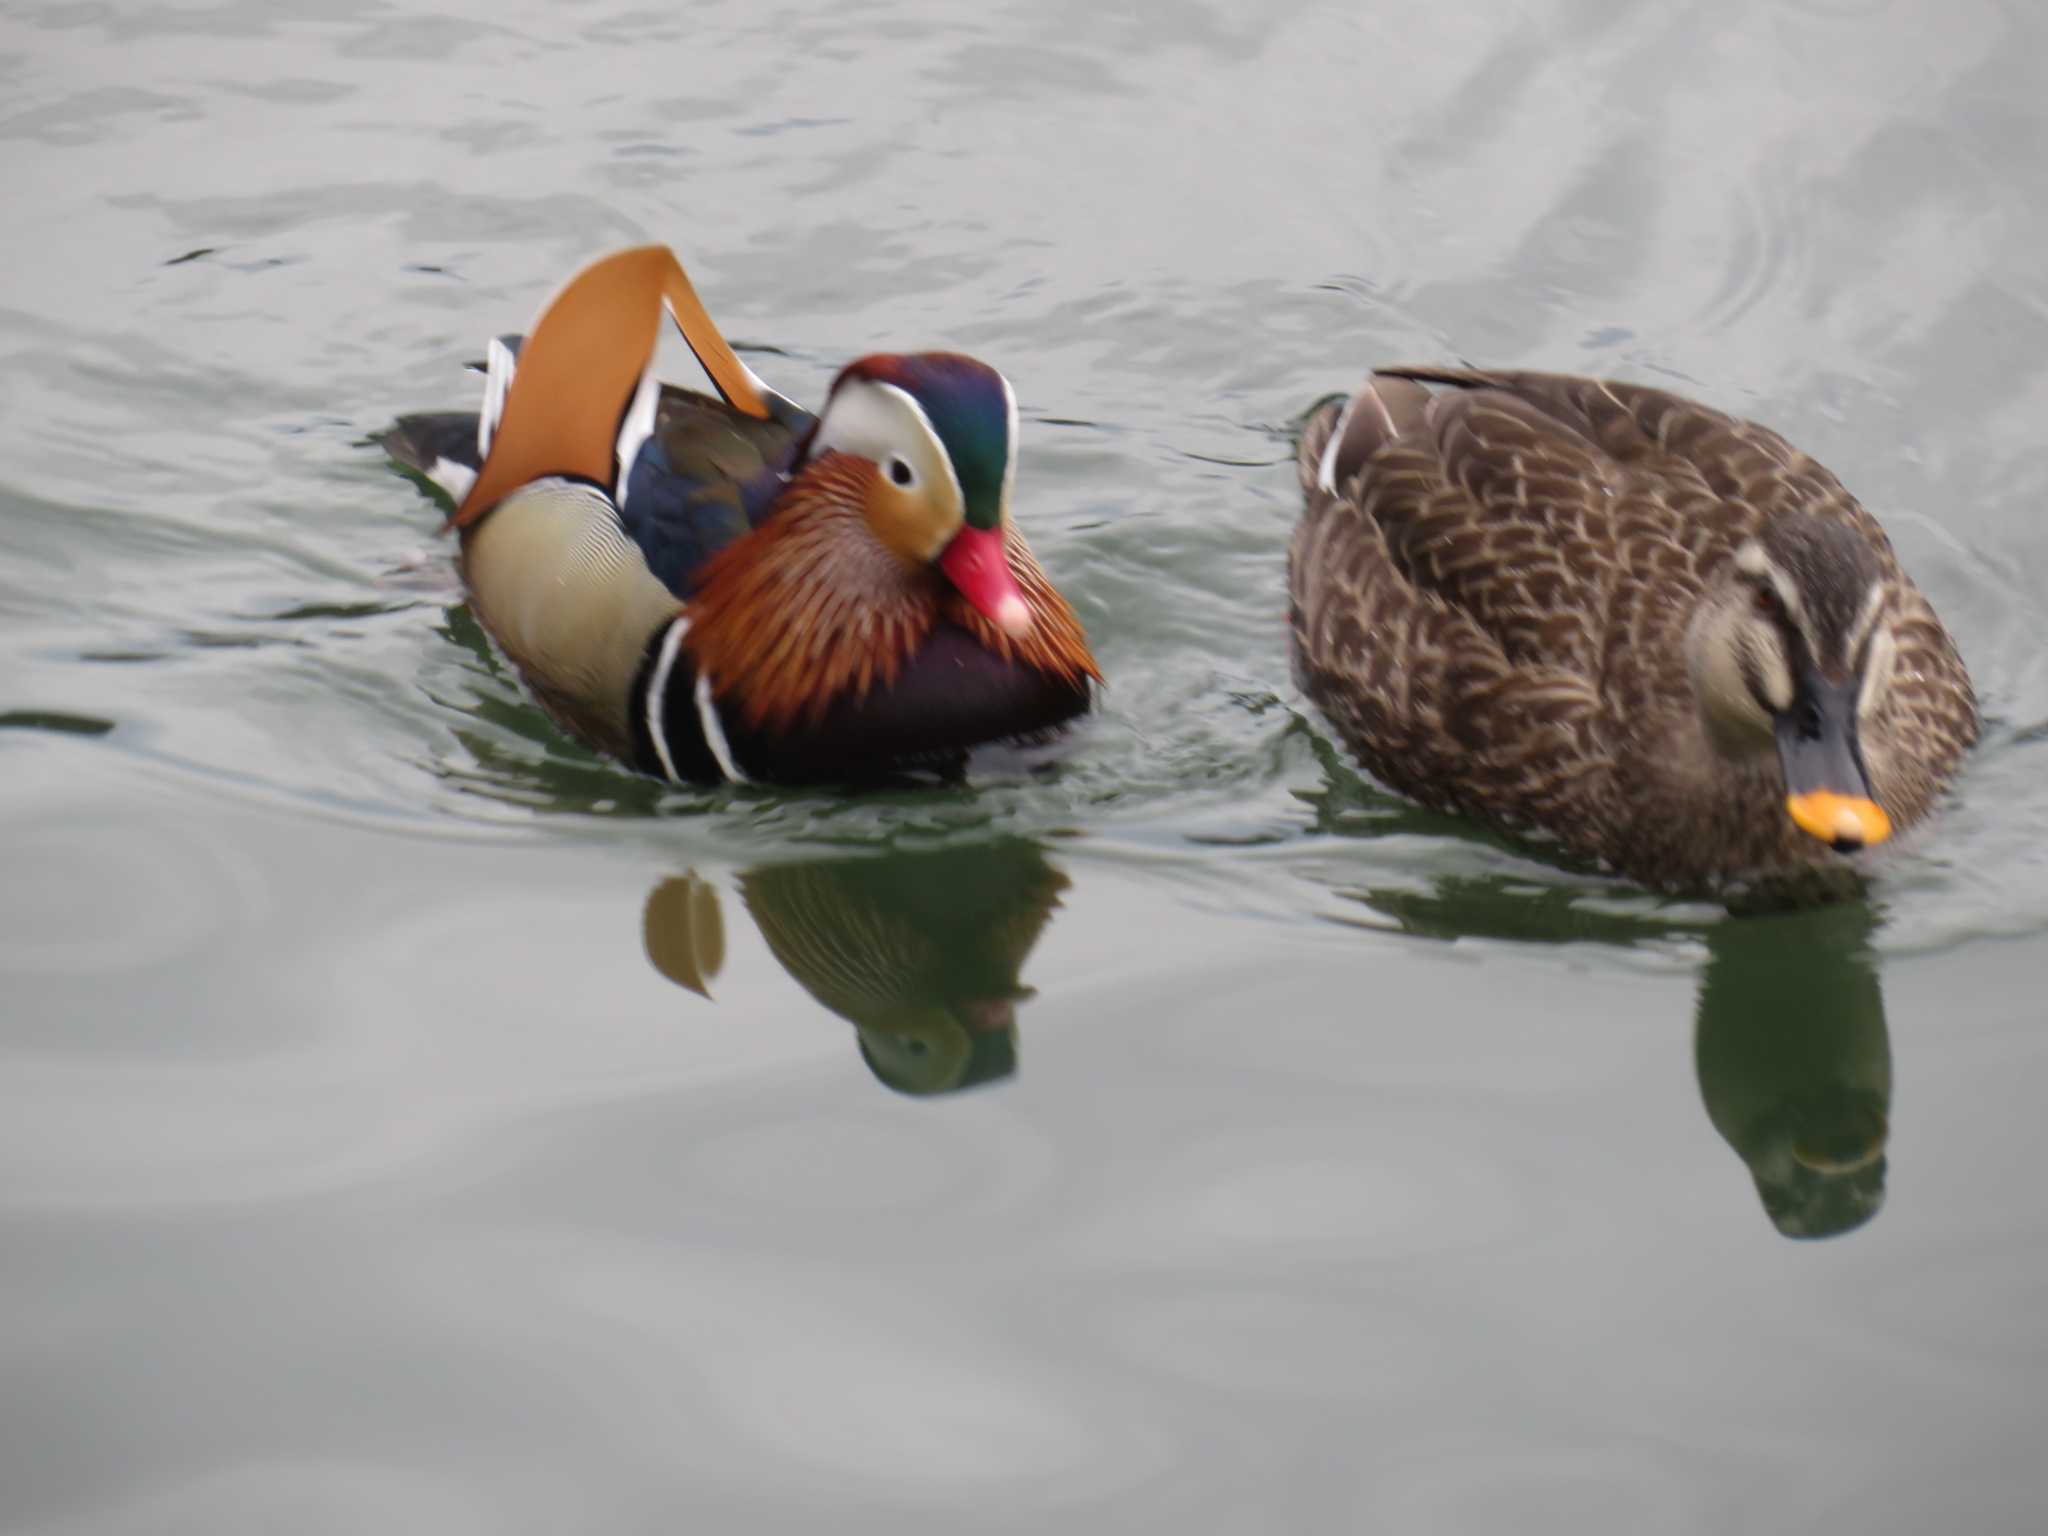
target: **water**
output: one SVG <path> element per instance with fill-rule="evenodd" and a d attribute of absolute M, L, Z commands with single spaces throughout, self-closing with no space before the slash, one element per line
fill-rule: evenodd
<path fill-rule="evenodd" d="M 2047 285 L 2043 23 L 2018 5 L 1660 6 L 1456 3 L 1366 16 L 1347 5 L 460 5 L 22 3 L 0 16 L 0 206 L 11 215 L 0 358 L 0 1528 L 12 1532 L 847 1530 L 2035 1531 L 2048 1508 L 2037 1421 L 2048 1311 L 2040 982 L 2048 956 Z M 1354 773 L 1287 681 L 1283 576 L 1296 420 L 1389 359 L 1547 366 L 1668 383 L 1778 426 L 1863 494 L 1955 631 L 1986 704 L 1987 738 L 1939 821 L 1883 860 L 1867 903 L 1745 924 L 1574 874 L 1381 794 Z M 396 411 L 465 403 L 461 364 L 595 250 L 665 239 L 761 373 L 802 399 L 862 350 L 952 345 L 1003 367 L 1024 405 L 1021 518 L 1113 680 L 1102 711 L 1056 751 L 995 761 L 966 789 L 867 797 L 656 790 L 564 743 L 525 701 L 462 607 L 432 510 L 362 442 Z"/>

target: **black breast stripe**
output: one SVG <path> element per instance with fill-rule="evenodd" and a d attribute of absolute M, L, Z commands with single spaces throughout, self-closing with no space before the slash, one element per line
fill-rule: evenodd
<path fill-rule="evenodd" d="M 687 618 L 679 618 L 655 634 L 632 685 L 634 766 L 656 777 L 717 785 L 730 779 L 706 735 L 703 709 L 712 708 L 724 736 L 725 756 L 744 779 L 781 783 L 857 783 L 918 769 L 956 765 L 975 746 L 1044 733 L 1089 708 L 1089 687 L 1004 662 L 958 626 L 940 623 L 892 687 L 833 703 L 820 718 L 775 735 L 746 727 L 740 710 L 700 698 L 696 667 L 687 642 Z"/>
<path fill-rule="evenodd" d="M 631 685 L 629 714 L 633 748 L 633 764 L 639 771 L 674 782 L 719 783 L 725 778 L 704 737 L 694 701 L 696 674 L 693 655 L 682 641 L 688 622 L 680 617 L 653 633 Z"/>
<path fill-rule="evenodd" d="M 857 700 L 837 700 L 820 719 L 774 737 L 744 729 L 735 710 L 723 711 L 732 756 L 748 778 L 785 783 L 873 780 L 909 770 L 957 763 L 975 746 L 1042 733 L 1085 711 L 1091 702 L 1087 682 L 1074 683 L 1002 661 L 965 630 L 941 622 L 892 686 Z"/>

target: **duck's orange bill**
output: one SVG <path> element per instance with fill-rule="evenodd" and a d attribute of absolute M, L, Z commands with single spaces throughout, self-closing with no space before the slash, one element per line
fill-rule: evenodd
<path fill-rule="evenodd" d="M 1891 835 L 1889 816 L 1874 801 L 1863 797 L 1842 795 L 1828 790 L 1788 796 L 1787 808 L 1794 822 L 1809 835 L 1839 848 L 1870 846 L 1883 842 Z"/>

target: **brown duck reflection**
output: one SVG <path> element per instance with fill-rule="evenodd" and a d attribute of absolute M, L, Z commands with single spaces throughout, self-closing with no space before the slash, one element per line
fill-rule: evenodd
<path fill-rule="evenodd" d="M 1430 892 L 1378 891 L 1354 895 L 1400 931 L 1433 937 L 1486 936 L 1524 942 L 1637 944 L 1696 934 L 1707 947 L 1695 1010 L 1695 1060 L 1699 1090 L 1711 1123 L 1749 1168 L 1765 1211 L 1781 1234 L 1798 1239 L 1846 1234 L 1869 1221 L 1883 1205 L 1891 1080 L 1888 1031 L 1871 936 L 1875 917 L 1864 901 L 1785 913 L 1719 917 L 1700 925 L 1580 905 L 1585 891 L 1494 877 L 1454 877 L 1437 881 Z"/>
<path fill-rule="evenodd" d="M 1696 1014 L 1695 1058 L 1702 1095 L 1713 1126 L 1749 1167 L 1766 1212 L 1787 1237 L 1816 1238 L 1846 1233 L 1869 1221 L 1883 1205 L 1892 1078 L 1887 1027 L 1870 935 L 1875 919 L 1861 902 L 1779 915 L 1730 918 L 1712 928 Z"/>
<path fill-rule="evenodd" d="M 965 848 L 768 864 L 743 872 L 737 881 L 745 905 L 778 962 L 821 1006 L 854 1024 L 861 1056 L 878 1081 L 914 1097 L 947 1093 L 1012 1075 L 1017 1067 L 1017 1005 L 1034 994 L 1018 981 L 1020 970 L 1069 882 L 1028 839 L 1005 839 Z M 669 979 L 706 996 L 723 958 L 723 924 L 715 888 L 693 873 L 667 880 L 650 893 L 644 913 L 644 940 L 650 961 Z"/>

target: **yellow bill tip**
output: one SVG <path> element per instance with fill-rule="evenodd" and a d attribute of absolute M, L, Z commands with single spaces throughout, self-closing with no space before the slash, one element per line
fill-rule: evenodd
<path fill-rule="evenodd" d="M 1789 796 L 1786 807 L 1795 823 L 1808 834 L 1843 851 L 1875 845 L 1886 840 L 1892 834 L 1889 816 L 1873 801 L 1865 797 L 1842 795 L 1827 790 Z"/>

